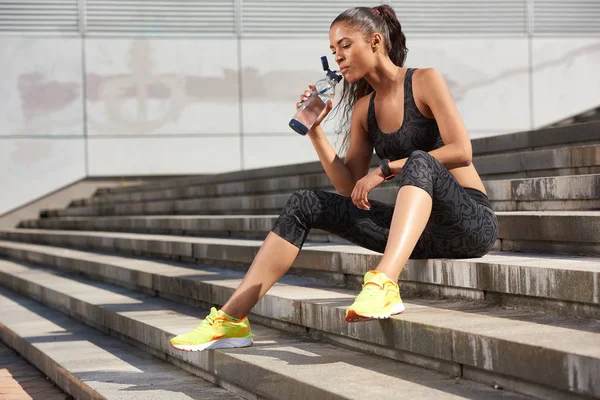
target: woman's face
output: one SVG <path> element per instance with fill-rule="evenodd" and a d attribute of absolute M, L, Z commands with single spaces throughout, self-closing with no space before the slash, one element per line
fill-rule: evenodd
<path fill-rule="evenodd" d="M 362 32 L 349 26 L 344 23 L 336 23 L 330 29 L 329 37 L 330 39 L 330 47 L 341 72 L 347 82 L 352 83 L 356 82 L 362 78 L 372 67 L 375 61 L 375 56 L 369 45 L 365 40 Z"/>

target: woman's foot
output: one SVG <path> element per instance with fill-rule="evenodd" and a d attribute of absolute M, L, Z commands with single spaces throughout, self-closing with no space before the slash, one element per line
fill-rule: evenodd
<path fill-rule="evenodd" d="M 392 315 L 401 313 L 405 310 L 401 299 L 397 283 L 393 281 L 384 273 L 372 269 L 365 274 L 363 288 L 361 292 L 356 298 L 354 302 L 346 311 L 346 322 L 353 322 L 366 321 L 372 319 L 379 319 L 388 318 Z"/>
<path fill-rule="evenodd" d="M 177 336 L 170 340 L 170 345 L 177 349 L 187 351 L 199 351 L 207 349 L 246 347 L 251 345 L 253 335 L 251 331 L 250 324 L 247 317 L 238 320 L 231 317 L 222 311 L 218 311 L 213 306 L 209 315 L 193 330 L 188 333 Z"/>

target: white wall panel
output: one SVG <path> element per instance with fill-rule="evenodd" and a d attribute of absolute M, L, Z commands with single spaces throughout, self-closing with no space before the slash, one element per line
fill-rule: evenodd
<path fill-rule="evenodd" d="M 0 190 L 2 194 L 0 198 L 0 214 L 15 208 L 68 184 L 85 177 L 84 143 L 82 139 L 77 138 L 65 139 L 43 139 L 39 138 L 31 139 L 15 139 L 1 138 L 0 143 Z"/>
<path fill-rule="evenodd" d="M 88 135 L 146 135 L 239 133 L 239 97 L 236 41 L 232 39 L 88 39 L 86 47 Z"/>
<path fill-rule="evenodd" d="M 245 164 L 247 169 L 257 168 L 280 165 L 286 165 L 314 161 L 318 161 L 318 157 L 314 148 L 309 138 L 292 132 L 291 136 L 248 136 L 244 137 L 244 156 Z M 341 136 L 329 135 L 328 139 L 335 149 L 339 149 L 342 140 Z"/>
<path fill-rule="evenodd" d="M 240 160 L 240 137 L 223 137 L 157 138 L 153 137 L 143 138 L 91 138 L 88 143 L 89 165 L 89 174 L 95 176 L 159 175 L 160 174 L 197 174 L 236 170 L 241 169 Z"/>
<path fill-rule="evenodd" d="M 595 107 L 600 105 L 600 38 L 594 39 L 575 38 L 569 39 L 535 38 L 533 42 L 533 67 L 534 107 L 533 114 L 536 127 L 543 126 Z"/>
<path fill-rule="evenodd" d="M 529 98 L 528 49 L 527 39 L 458 39 L 406 39 L 409 50 L 406 67 L 434 67 L 442 73 L 453 95 L 460 113 L 473 137 L 528 129 L 530 125 Z"/>
<path fill-rule="evenodd" d="M 0 110 L 0 136 L 43 135 L 70 135 L 83 136 L 82 76 L 81 51 L 81 38 L 45 38 L 2 35 L 0 39 L 0 58 L 3 62 L 0 77 L 0 96 L 2 103 Z"/>

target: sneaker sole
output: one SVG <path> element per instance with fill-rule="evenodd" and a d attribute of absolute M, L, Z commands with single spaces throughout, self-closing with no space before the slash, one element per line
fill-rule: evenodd
<path fill-rule="evenodd" d="M 184 351 L 199 351 L 211 349 L 227 348 L 231 348 L 246 347 L 251 346 L 253 342 L 253 338 L 227 338 L 213 341 L 198 345 L 175 345 L 170 342 L 170 346 L 176 349 Z"/>
<path fill-rule="evenodd" d="M 401 314 L 405 310 L 404 303 L 398 303 L 392 307 L 389 313 L 381 314 L 359 314 L 352 310 L 349 311 L 345 318 L 346 322 L 360 322 L 367 321 L 375 319 L 385 319 L 389 318 L 393 315 Z"/>

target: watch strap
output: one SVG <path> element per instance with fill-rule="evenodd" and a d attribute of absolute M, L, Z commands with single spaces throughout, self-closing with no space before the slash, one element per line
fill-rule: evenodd
<path fill-rule="evenodd" d="M 389 165 L 389 159 L 381 159 L 379 163 L 380 168 L 384 176 L 384 179 L 387 180 L 392 179 L 395 175 L 392 171 Z"/>

